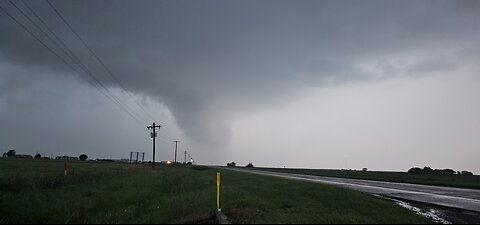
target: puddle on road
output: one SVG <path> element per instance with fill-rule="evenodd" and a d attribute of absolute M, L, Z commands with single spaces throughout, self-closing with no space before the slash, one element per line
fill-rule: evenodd
<path fill-rule="evenodd" d="M 375 195 L 375 196 L 393 201 L 398 205 L 402 207 L 410 210 L 414 212 L 419 215 L 423 216 L 432 220 L 436 223 L 445 224 L 451 224 L 453 223 L 449 221 L 444 218 L 442 213 L 440 211 L 430 207 L 424 207 L 426 206 L 421 207 L 417 207 L 409 203 L 395 199 L 382 196 L 379 195 Z"/>
<path fill-rule="evenodd" d="M 428 218 L 433 220 L 434 222 L 444 224 L 452 224 L 452 223 L 442 218 L 442 214 L 439 211 L 432 208 L 426 209 L 421 209 L 411 205 L 411 204 L 397 200 L 392 200 L 397 204 L 416 213 L 417 214 Z"/>

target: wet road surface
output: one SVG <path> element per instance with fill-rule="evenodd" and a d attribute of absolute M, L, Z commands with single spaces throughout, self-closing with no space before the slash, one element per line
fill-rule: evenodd
<path fill-rule="evenodd" d="M 472 211 L 480 213 L 480 190 L 466 189 L 434 186 L 411 184 L 385 182 L 353 179 L 336 178 L 317 176 L 282 173 L 244 169 L 232 169 L 232 170 L 273 176 L 291 179 L 311 181 L 316 182 L 340 186 L 359 191 L 387 197 L 424 203 Z"/>

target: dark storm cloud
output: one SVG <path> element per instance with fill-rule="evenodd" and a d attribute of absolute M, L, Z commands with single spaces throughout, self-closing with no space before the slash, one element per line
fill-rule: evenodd
<path fill-rule="evenodd" d="M 52 1 L 118 77 L 129 91 L 152 97 L 168 106 L 183 131 L 193 139 L 208 144 L 222 144 L 228 141 L 231 123 L 236 116 L 290 101 L 305 88 L 363 80 L 376 79 L 364 65 L 372 64 L 382 77 L 410 75 L 415 76 L 430 71 L 454 70 L 458 62 L 445 59 L 434 53 L 451 50 L 462 51 L 478 46 L 480 27 L 479 1 Z M 63 76 L 69 69 L 2 13 L 0 19 L 0 58 L 4 65 L 14 65 L 30 69 L 29 76 Z M 38 12 L 89 66 L 96 68 L 101 80 L 111 87 L 118 85 L 104 75 L 82 46 L 58 19 L 43 1 L 27 1 Z M 20 14 L 6 1 L 0 1 L 1 5 L 20 18 Z M 14 81 L 7 83 L 1 76 L 2 88 L 20 88 Z M 418 57 L 417 63 L 408 63 L 408 57 Z M 53 72 L 34 74 L 38 68 Z"/>

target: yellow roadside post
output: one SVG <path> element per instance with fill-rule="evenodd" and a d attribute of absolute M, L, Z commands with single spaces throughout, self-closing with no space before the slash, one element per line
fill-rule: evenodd
<path fill-rule="evenodd" d="M 217 172 L 217 211 L 221 211 L 220 206 L 220 180 L 221 176 L 220 172 Z"/>
<path fill-rule="evenodd" d="M 64 164 L 64 175 L 66 178 L 67 174 L 67 162 L 65 159 Z"/>

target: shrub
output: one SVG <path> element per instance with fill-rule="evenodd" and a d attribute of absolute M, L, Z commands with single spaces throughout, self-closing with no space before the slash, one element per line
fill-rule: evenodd
<path fill-rule="evenodd" d="M 7 157 L 15 157 L 16 155 L 16 151 L 14 150 L 9 150 L 7 153 Z"/>
<path fill-rule="evenodd" d="M 88 158 L 89 157 L 85 154 L 83 154 L 79 156 L 79 159 L 82 161 L 86 161 Z"/>

